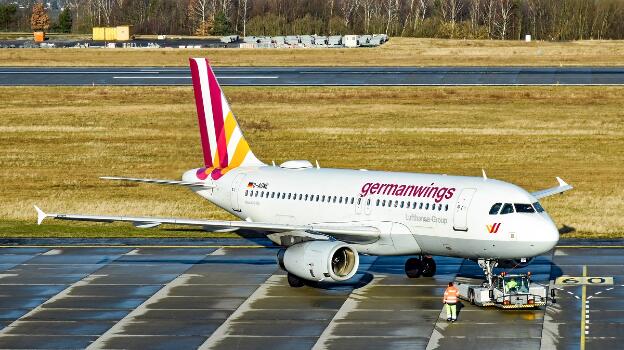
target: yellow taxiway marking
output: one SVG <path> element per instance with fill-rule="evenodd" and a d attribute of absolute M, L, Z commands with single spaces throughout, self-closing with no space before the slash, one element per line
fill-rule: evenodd
<path fill-rule="evenodd" d="M 586 305 L 586 286 L 584 283 L 582 286 L 582 293 L 581 300 L 582 304 L 581 317 L 581 331 L 580 348 L 581 350 L 585 350 L 585 338 L 586 332 L 585 328 L 586 322 L 586 312 L 587 314 Z M 583 264 L 583 277 L 587 277 L 587 266 Z"/>
<path fill-rule="evenodd" d="M 268 247 L 257 245 L 0 245 L 0 248 L 73 248 L 229 248 L 244 249 L 267 248 L 275 248 L 273 247 Z"/>

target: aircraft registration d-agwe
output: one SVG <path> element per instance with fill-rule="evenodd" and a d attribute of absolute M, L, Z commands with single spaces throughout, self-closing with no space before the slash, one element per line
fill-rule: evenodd
<path fill-rule="evenodd" d="M 270 240 L 284 248 L 278 253 L 278 264 L 288 272 L 288 283 L 294 287 L 302 286 L 307 281 L 346 281 L 355 275 L 359 265 L 359 254 L 374 255 L 413 256 L 404 264 L 407 277 L 433 276 L 437 270 L 433 255 L 465 258 L 477 261 L 490 282 L 495 266 L 506 268 L 526 266 L 533 257 L 549 251 L 557 244 L 559 237 L 558 229 L 540 204 L 539 199 L 569 190 L 571 186 L 558 178 L 558 186 L 531 193 L 516 185 L 482 176 L 474 177 L 398 172 L 322 168 L 305 160 L 289 160 L 277 166 L 265 164 L 254 155 L 238 124 L 207 60 L 203 58 L 191 58 L 190 64 L 199 124 L 204 166 L 186 171 L 180 180 L 147 179 L 120 177 L 102 177 L 107 180 L 117 180 L 187 187 L 197 194 L 237 217 L 239 221 L 198 220 L 194 219 L 63 214 L 49 214 L 36 207 L 39 225 L 46 218 L 102 222 L 130 222 L 140 228 L 149 228 L 164 224 L 199 226 L 208 231 L 231 230 L 251 230 L 265 233 Z"/>

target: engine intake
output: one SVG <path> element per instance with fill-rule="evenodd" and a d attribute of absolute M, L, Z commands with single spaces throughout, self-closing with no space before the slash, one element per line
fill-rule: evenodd
<path fill-rule="evenodd" d="M 336 281 L 342 281 L 350 279 L 356 273 L 359 266 L 359 256 L 356 250 L 346 243 L 333 241 L 308 241 L 291 246 L 278 252 L 278 260 L 280 267 L 296 276 L 307 280 L 316 281 L 322 281 L 329 279 Z"/>

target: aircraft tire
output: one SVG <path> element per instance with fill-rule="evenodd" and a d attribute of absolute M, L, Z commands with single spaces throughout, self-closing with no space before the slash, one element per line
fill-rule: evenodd
<path fill-rule="evenodd" d="M 420 259 L 416 258 L 410 258 L 406 261 L 405 266 L 405 272 L 408 278 L 417 278 L 421 276 L 423 268 L 423 265 Z"/>
<path fill-rule="evenodd" d="M 425 277 L 432 277 L 435 275 L 436 271 L 436 264 L 434 259 L 430 257 L 424 257 L 422 261 L 422 276 Z"/>
<path fill-rule="evenodd" d="M 299 288 L 304 286 L 305 284 L 305 282 L 300 278 L 296 276 L 291 273 L 288 273 L 287 278 L 289 286 L 295 288 Z"/>

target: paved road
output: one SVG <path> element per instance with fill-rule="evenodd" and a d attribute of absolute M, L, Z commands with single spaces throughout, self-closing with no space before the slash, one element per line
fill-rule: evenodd
<path fill-rule="evenodd" d="M 533 68 L 455 67 L 422 68 L 408 67 L 343 67 L 339 68 L 301 67 L 246 67 L 244 68 L 216 68 L 215 72 L 222 85 L 289 86 L 293 85 L 324 86 L 357 86 L 366 85 L 383 86 L 387 85 L 408 86 L 434 85 L 439 86 L 488 85 L 624 85 L 624 68 L 593 68 L 589 67 L 567 68 L 551 68 L 537 67 Z M 0 68 L 0 85 L 186 85 L 190 85 L 190 74 L 188 68 L 135 67 L 137 68 L 94 67 L 92 68 Z"/>
<path fill-rule="evenodd" d="M 623 339 L 624 313 L 624 246 L 611 243 L 563 243 L 551 253 L 537 258 L 530 266 L 534 282 L 548 284 L 561 275 L 613 277 L 613 284 L 581 286 L 573 283 L 568 286 L 558 286 L 558 302 L 540 310 L 526 311 L 505 311 L 479 308 L 466 304 L 460 310 L 458 323 L 450 325 L 443 319 L 441 296 L 447 282 L 464 280 L 480 276 L 480 269 L 472 262 L 460 259 L 437 257 L 438 273 L 434 278 L 407 279 L 403 272 L 404 257 L 362 257 L 358 274 L 347 283 L 298 288 L 288 288 L 285 275 L 275 264 L 276 249 L 261 247 L 266 241 L 233 240 L 234 245 L 218 240 L 207 239 L 202 241 L 175 240 L 171 241 L 70 241 L 4 240 L 0 246 L 0 348 L 58 348 L 193 349 L 198 347 L 217 349 L 308 349 L 312 348 L 345 349 L 374 349 L 396 347 L 414 349 L 481 349 L 513 344 L 513 349 L 617 348 Z"/>

